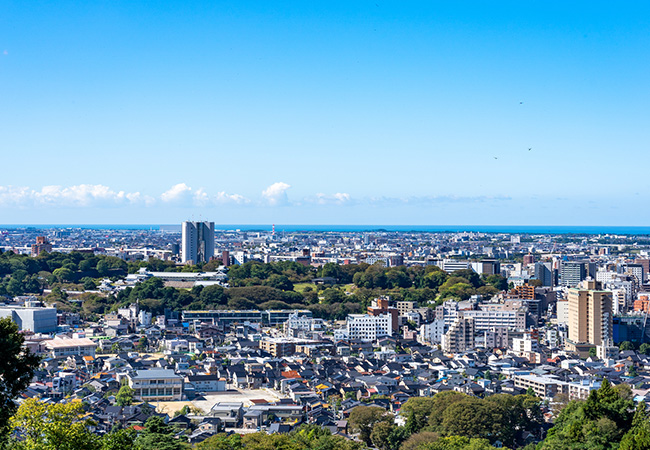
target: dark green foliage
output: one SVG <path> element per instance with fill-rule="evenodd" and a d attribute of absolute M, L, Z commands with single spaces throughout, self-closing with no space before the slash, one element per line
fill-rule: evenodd
<path fill-rule="evenodd" d="M 591 392 L 586 402 L 571 401 L 561 412 L 554 426 L 541 446 L 541 450 L 572 449 L 616 449 L 624 434 L 629 430 L 632 425 L 634 403 L 632 401 L 629 387 L 613 387 L 605 378 L 600 389 Z"/>
<path fill-rule="evenodd" d="M 443 436 L 460 436 L 485 439 L 493 443 L 499 441 L 511 448 L 524 444 L 521 439 L 524 430 L 539 436 L 542 419 L 539 399 L 533 396 L 525 395 L 512 396 L 505 394 L 499 394 L 481 399 L 453 391 L 446 391 L 429 398 L 410 398 L 402 407 L 402 412 L 408 414 L 405 428 L 412 434 L 424 431 L 431 431 Z"/>
<path fill-rule="evenodd" d="M 153 416 L 146 420 L 144 430 L 136 440 L 136 449 L 141 450 L 149 450 L 153 449 L 160 450 L 179 450 L 188 449 L 191 447 L 185 441 L 175 438 L 173 429 L 164 423 L 164 422 L 159 416 Z"/>
<path fill-rule="evenodd" d="M 116 429 L 105 435 L 101 441 L 101 450 L 136 450 L 135 443 L 136 433 L 133 428 L 128 428 L 126 429 Z"/>
<path fill-rule="evenodd" d="M 28 351 L 23 350 L 24 337 L 19 331 L 18 326 L 9 318 L 1 318 L 0 323 L 0 346 L 2 353 L 0 360 L 0 435 L 4 435 L 7 430 L 9 419 L 17 409 L 14 399 L 29 385 L 39 362 L 40 358 Z"/>
<path fill-rule="evenodd" d="M 624 341 L 619 344 L 619 350 L 622 351 L 634 350 L 635 348 L 634 344 L 632 342 L 628 341 Z"/>
<path fill-rule="evenodd" d="M 646 410 L 646 402 L 640 402 L 637 406 L 633 419 L 631 429 L 622 437 L 620 445 L 620 450 L 650 450 L 650 424 Z"/>

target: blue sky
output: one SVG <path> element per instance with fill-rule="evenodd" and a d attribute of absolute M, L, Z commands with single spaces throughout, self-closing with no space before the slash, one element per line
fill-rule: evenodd
<path fill-rule="evenodd" d="M 412 2 L 358 1 L 260 2 L 10 1 L 0 4 L 0 223 L 174 223 L 194 217 L 226 223 L 645 225 L 649 221 L 646 158 L 649 139 L 650 7 L 640 2 Z"/>

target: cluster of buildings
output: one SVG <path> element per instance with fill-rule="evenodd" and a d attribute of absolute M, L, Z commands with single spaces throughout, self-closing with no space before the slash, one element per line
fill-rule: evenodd
<path fill-rule="evenodd" d="M 72 235 L 82 240 L 85 250 L 133 259 L 162 258 L 185 264 L 220 260 L 222 265 L 210 272 L 152 272 L 144 269 L 120 281 L 106 280 L 98 292 L 104 295 L 153 277 L 179 288 L 216 284 L 227 287 L 227 266 L 251 260 L 268 261 L 292 260 L 306 265 L 374 263 L 386 266 L 435 265 L 444 271 L 471 270 L 485 277 L 502 275 L 509 287 L 490 298 L 479 295 L 424 304 L 377 296 L 363 314 L 351 314 L 341 321 L 327 321 L 313 316 L 310 310 L 184 310 L 156 316 L 134 304 L 87 323 L 74 314 L 60 312 L 29 296 L 0 305 L 0 317 L 11 317 L 27 335 L 26 346 L 45 358 L 25 396 L 58 401 L 83 400 L 100 433 L 117 425 L 140 425 L 152 414 L 165 414 L 156 402 L 192 402 L 203 411 L 167 419 L 187 429 L 183 437 L 195 444 L 221 430 L 253 431 L 263 429 L 284 432 L 302 423 L 316 423 L 346 436 L 349 411 L 359 405 L 375 405 L 397 414 L 408 398 L 452 390 L 476 396 L 532 392 L 551 403 L 559 393 L 571 399 L 584 399 L 607 377 L 613 384 L 630 383 L 636 401 L 650 400 L 650 358 L 637 350 L 650 340 L 647 318 L 650 313 L 650 243 L 624 236 L 588 236 L 557 239 L 547 235 L 536 236 L 476 233 L 312 232 L 218 231 L 211 222 L 185 222 L 180 230 L 138 230 L 95 233 L 91 230 L 36 230 L 28 232 L 29 243 L 11 231 L 0 236 L 0 246 L 28 253 L 72 248 Z M 137 405 L 118 406 L 114 397 L 122 382 L 133 388 Z M 243 395 L 227 401 L 218 398 L 228 392 Z M 618 348 L 626 340 L 638 351 Z M 543 409 L 546 420 L 553 421 L 553 411 Z M 274 393 L 271 400 L 261 393 Z"/>

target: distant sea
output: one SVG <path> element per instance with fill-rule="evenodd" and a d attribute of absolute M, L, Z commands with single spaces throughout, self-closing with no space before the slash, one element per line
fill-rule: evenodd
<path fill-rule="evenodd" d="M 384 231 L 393 232 L 474 232 L 520 234 L 587 234 L 591 235 L 604 234 L 629 235 L 650 235 L 650 226 L 547 226 L 543 225 L 535 226 L 500 225 L 319 225 L 275 224 L 276 233 L 287 232 L 313 231 L 318 232 L 372 232 Z M 18 229 L 31 228 L 35 229 L 66 228 L 109 230 L 161 230 L 171 232 L 180 232 L 180 224 L 170 224 L 164 225 L 156 224 L 26 224 L 14 224 L 10 225 L 0 225 L 0 229 Z M 215 230 L 271 231 L 273 225 L 229 224 L 215 224 Z"/>

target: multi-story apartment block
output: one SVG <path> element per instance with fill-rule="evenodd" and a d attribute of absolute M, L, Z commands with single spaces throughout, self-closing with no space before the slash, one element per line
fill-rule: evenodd
<path fill-rule="evenodd" d="M 442 337 L 442 348 L 445 353 L 458 353 L 468 351 L 474 348 L 474 334 L 475 330 L 474 325 L 474 319 L 469 317 L 463 317 L 464 312 L 462 312 L 446 333 Z"/>
<path fill-rule="evenodd" d="M 128 384 L 134 391 L 135 397 L 144 401 L 173 401 L 182 400 L 184 379 L 172 370 L 168 369 L 151 369 L 147 370 L 139 370 L 127 375 Z"/>
<path fill-rule="evenodd" d="M 526 325 L 526 307 L 522 306 L 520 302 L 508 302 L 500 304 L 480 304 L 478 310 L 462 311 L 462 316 L 474 319 L 474 326 L 477 331 L 481 331 L 488 330 L 495 327 L 501 327 L 509 329 L 525 329 Z"/>
<path fill-rule="evenodd" d="M 417 341 L 423 344 L 431 344 L 436 345 L 441 343 L 443 334 L 445 333 L 445 323 L 443 319 L 438 319 L 429 323 L 421 325 L 419 328 L 417 336 Z"/>
<path fill-rule="evenodd" d="M 381 314 L 377 315 L 361 314 L 349 314 L 347 318 L 346 328 L 335 331 L 335 338 L 338 340 L 344 339 L 370 341 L 374 341 L 382 337 L 391 336 L 394 330 L 392 326 L 393 318 L 391 314 Z"/>
<path fill-rule="evenodd" d="M 586 284 L 586 289 L 575 288 L 569 289 L 568 296 L 569 324 L 569 339 L 574 343 L 587 343 L 593 345 L 602 345 L 604 341 L 609 340 L 613 338 L 612 305 L 612 293 L 608 291 L 596 290 L 597 282 L 589 280 Z"/>

